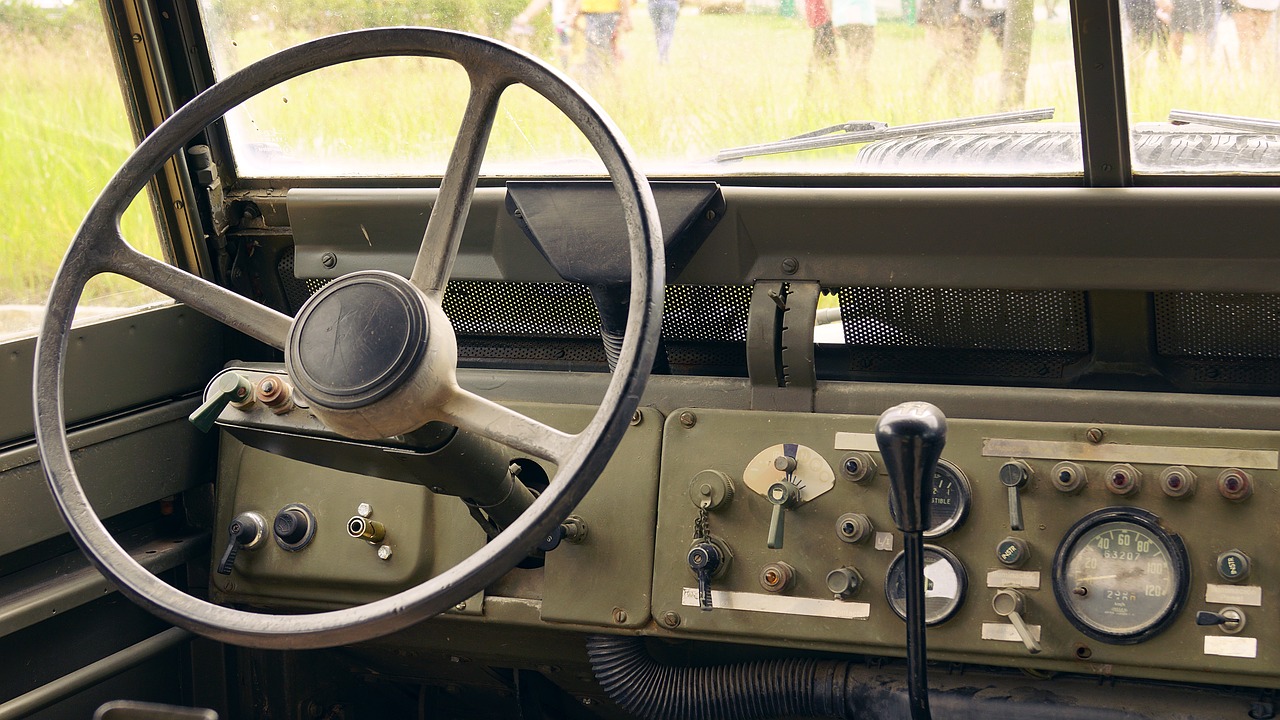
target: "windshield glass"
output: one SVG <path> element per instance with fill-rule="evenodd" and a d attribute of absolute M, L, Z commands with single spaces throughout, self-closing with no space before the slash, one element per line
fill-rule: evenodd
<path fill-rule="evenodd" d="M 355 2 L 351 0 L 201 0 L 204 22 L 216 74 L 221 78 L 285 46 L 333 32 L 382 25 L 428 25 L 476 32 L 506 41 L 536 54 L 583 85 L 615 120 L 651 175 L 791 173 L 1080 174 L 1082 170 L 1067 0 L 462 0 Z M 227 123 L 239 175 L 248 177 L 439 175 L 443 170 L 466 101 L 466 73 L 444 60 L 383 58 L 320 71 L 270 90 L 230 114 Z M 600 174 L 602 166 L 572 124 L 526 87 L 505 92 L 482 172 L 490 176 Z M 725 150 L 769 143 L 844 124 L 828 134 L 847 135 L 876 128 L 914 127 L 889 139 L 861 136 L 823 145 L 726 159 Z M 915 125 L 1008 111 L 1053 108 L 1052 119 L 966 129 L 914 129 Z"/>
<path fill-rule="evenodd" d="M 1124 28 L 1128 102 L 1132 131 L 1131 151 L 1135 173 L 1251 173 L 1280 171 L 1280 84 L 1277 72 L 1278 35 L 1274 27 L 1280 0 L 1124 0 L 1121 7 Z"/>

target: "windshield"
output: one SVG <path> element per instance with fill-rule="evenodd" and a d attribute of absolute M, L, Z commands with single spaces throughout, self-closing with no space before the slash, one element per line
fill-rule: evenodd
<path fill-rule="evenodd" d="M 1044 5 L 1011 0 L 914 3 L 908 0 L 598 0 L 436 0 L 429 3 L 274 0 L 202 0 L 206 29 L 217 76 L 223 77 L 253 61 L 305 39 L 359 27 L 412 24 L 460 29 L 499 38 L 536 54 L 583 85 L 620 126 L 650 174 L 831 173 L 884 172 L 884 165 L 858 165 L 861 143 L 717 162 L 721 150 L 775 141 L 844 123 L 879 123 L 892 127 L 1030 108 L 1056 108 L 1051 127 L 1038 123 L 1037 133 L 1078 134 L 1074 76 L 1066 0 Z M 353 63 L 289 82 L 246 104 L 227 119 L 241 176 L 359 175 L 431 175 L 441 173 L 465 103 L 466 75 L 449 61 L 392 59 Z M 566 119 L 528 89 L 517 86 L 504 95 L 483 171 L 490 175 L 577 175 L 603 172 L 587 144 Z M 1082 172 L 1077 138 L 1072 148 L 1034 161 L 1031 172 L 1066 174 Z M 985 158 L 958 158 L 937 172 L 1001 172 Z"/>

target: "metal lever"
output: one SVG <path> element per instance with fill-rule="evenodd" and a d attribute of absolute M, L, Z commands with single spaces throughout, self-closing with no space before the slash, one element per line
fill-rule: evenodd
<path fill-rule="evenodd" d="M 213 395 L 189 416 L 188 420 L 204 433 L 210 431 L 224 408 L 229 404 L 244 406 L 252 402 L 254 385 L 248 379 L 234 372 L 227 372 L 214 379 L 211 384 Z"/>
<path fill-rule="evenodd" d="M 1039 643 L 1033 636 L 1022 617 L 1025 607 L 1025 600 L 1023 594 L 1013 589 L 1004 588 L 997 591 L 992 601 L 992 606 L 997 615 L 1009 619 L 1029 653 L 1036 654 L 1041 653 L 1041 647 Z"/>
<path fill-rule="evenodd" d="M 783 480 L 770 485 L 766 497 L 773 506 L 767 543 L 767 547 L 771 549 L 782 549 L 784 541 L 784 534 L 785 510 L 798 505 L 800 498 L 800 488 L 790 481 Z"/>
<path fill-rule="evenodd" d="M 883 413 L 877 422 L 875 437 L 890 478 L 892 495 L 898 512 L 894 520 L 903 535 L 905 575 L 908 677 L 909 706 L 912 720 L 931 720 L 927 681 L 925 623 L 925 586 L 923 552 L 923 533 L 930 525 L 928 488 L 946 439 L 946 418 L 937 407 L 925 402 L 909 402 L 891 408 Z"/>
<path fill-rule="evenodd" d="M 253 549 L 262 543 L 266 533 L 266 522 L 262 515 L 255 512 L 246 512 L 236 516 L 228 526 L 229 541 L 216 570 L 218 574 L 227 575 L 231 574 L 237 554 L 241 548 Z"/>
<path fill-rule="evenodd" d="M 689 552 L 687 558 L 688 565 L 698 578 L 698 589 L 700 609 L 704 611 L 712 611 L 711 578 L 721 567 L 723 560 L 722 554 L 718 546 L 711 542 L 702 542 L 695 545 Z"/>
<path fill-rule="evenodd" d="M 999 471 L 999 476 L 1002 483 L 1008 490 L 1010 529 L 1016 531 L 1022 531 L 1024 527 L 1020 497 L 1020 489 L 1026 486 L 1031 477 L 1032 472 L 1029 466 L 1024 462 L 1015 460 L 1005 463 Z"/>

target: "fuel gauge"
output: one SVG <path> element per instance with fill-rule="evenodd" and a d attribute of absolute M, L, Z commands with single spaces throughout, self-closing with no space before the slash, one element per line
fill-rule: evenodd
<path fill-rule="evenodd" d="M 923 559 L 925 582 L 925 625 L 930 626 L 939 625 L 952 617 L 959 609 L 963 603 L 967 589 L 967 573 L 957 557 L 947 549 L 933 545 L 924 545 Z M 901 551 L 890 564 L 885 581 L 885 595 L 892 609 L 901 619 L 906 620 L 905 558 Z"/>
<path fill-rule="evenodd" d="M 939 460 L 930 485 L 929 528 L 922 535 L 927 538 L 937 538 L 954 530 L 962 524 L 967 516 L 971 495 L 970 484 L 963 472 L 956 466 L 944 460 Z M 890 494 L 889 507 L 890 513 L 896 524 L 897 520 L 897 509 Z"/>

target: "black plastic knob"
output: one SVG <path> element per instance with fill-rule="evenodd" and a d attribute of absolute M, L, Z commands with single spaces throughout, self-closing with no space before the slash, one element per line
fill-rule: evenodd
<path fill-rule="evenodd" d="M 946 440 L 946 419 L 942 412 L 932 404 L 921 402 L 911 402 L 898 405 L 884 412 L 877 423 L 875 435 L 890 480 L 894 502 L 898 511 L 894 518 L 901 532 L 922 532 L 929 529 L 931 520 L 928 508 L 931 480 Z"/>
<path fill-rule="evenodd" d="M 282 509 L 273 520 L 273 532 L 280 542 L 288 546 L 295 546 L 305 541 L 309 535 L 310 525 L 310 517 L 302 510 L 295 507 Z"/>

